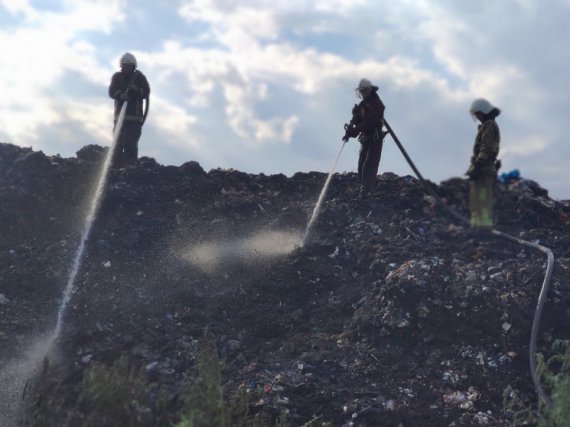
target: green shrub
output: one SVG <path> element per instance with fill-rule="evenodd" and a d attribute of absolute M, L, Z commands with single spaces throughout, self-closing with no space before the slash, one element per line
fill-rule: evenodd
<path fill-rule="evenodd" d="M 533 410 L 532 405 L 524 401 L 516 390 L 509 386 L 504 390 L 504 409 L 512 417 L 512 422 L 514 427 L 536 425 L 540 427 L 570 427 L 570 341 L 559 341 L 555 342 L 552 348 L 554 355 L 545 360 L 542 354 L 537 355 L 538 372 L 541 382 L 545 388 L 545 392 L 550 395 L 552 402 L 548 405 L 541 401 L 538 402 L 537 409 Z"/>
<path fill-rule="evenodd" d="M 166 392 L 155 384 L 150 383 L 143 369 L 135 368 L 126 356 L 122 356 L 109 366 L 94 361 L 84 372 L 77 403 L 77 410 L 83 414 L 82 419 L 77 421 L 78 425 L 85 427 L 107 426 L 138 427 L 144 426 L 167 425 L 170 419 Z"/>
<path fill-rule="evenodd" d="M 223 363 L 219 359 L 214 336 L 206 330 L 203 338 L 199 343 L 196 361 L 197 378 L 188 388 L 185 399 L 185 407 L 183 411 L 181 421 L 174 427 L 265 427 L 269 426 L 280 427 L 288 427 L 287 417 L 283 412 L 276 422 L 265 414 L 252 415 L 249 410 L 250 404 L 253 400 L 258 400 L 259 396 L 254 392 L 248 393 L 243 386 L 239 388 L 235 396 L 231 399 L 225 399 L 222 384 Z"/>
<path fill-rule="evenodd" d="M 545 384 L 551 391 L 552 406 L 542 406 L 542 416 L 539 420 L 538 427 L 570 427 L 570 341 L 556 341 L 553 346 L 553 350 L 557 353 L 550 357 L 546 363 L 541 359 L 539 366 L 540 372 Z"/>
<path fill-rule="evenodd" d="M 182 418 L 176 427 L 225 427 L 245 425 L 248 407 L 247 402 L 242 396 L 231 403 L 225 403 L 222 385 L 222 364 L 219 359 L 214 336 L 206 330 L 203 339 L 199 342 L 196 363 L 198 378 L 189 386 L 185 399 L 185 407 Z M 231 418 L 235 418 L 233 424 Z"/>
<path fill-rule="evenodd" d="M 520 395 L 520 393 L 509 385 L 506 388 L 503 393 L 503 407 L 506 414 L 510 417 L 513 427 L 536 425 L 537 421 L 537 415 L 530 403 L 525 401 Z"/>

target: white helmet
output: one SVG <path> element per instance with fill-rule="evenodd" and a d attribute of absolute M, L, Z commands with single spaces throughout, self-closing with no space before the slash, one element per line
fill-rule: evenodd
<path fill-rule="evenodd" d="M 365 98 L 370 92 L 372 88 L 373 87 L 371 82 L 367 79 L 366 78 L 362 78 L 359 82 L 359 83 L 356 89 L 355 87 L 355 93 L 356 91 L 358 97 L 363 98 Z"/>
<path fill-rule="evenodd" d="M 488 114 L 495 109 L 496 109 L 490 102 L 484 99 L 480 98 L 475 100 L 474 100 L 471 105 L 470 110 L 471 115 L 475 116 L 475 113 L 480 112 L 484 114 Z"/>
<path fill-rule="evenodd" d="M 131 64 L 135 66 L 136 69 L 137 65 L 137 62 L 135 56 L 129 52 L 127 52 L 121 57 L 120 61 L 120 65 L 122 68 L 122 66 Z"/>
<path fill-rule="evenodd" d="M 354 90 L 360 90 L 373 87 L 372 86 L 372 83 L 367 79 L 366 78 L 362 78 L 359 82 L 358 87 Z"/>

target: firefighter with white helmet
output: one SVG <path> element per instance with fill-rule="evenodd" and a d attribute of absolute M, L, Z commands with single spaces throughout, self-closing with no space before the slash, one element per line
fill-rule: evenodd
<path fill-rule="evenodd" d="M 470 181 L 469 203 L 471 214 L 471 226 L 490 230 L 493 226 L 493 190 L 500 162 L 496 159 L 499 152 L 500 134 L 499 128 L 495 120 L 501 111 L 485 99 L 480 98 L 473 101 L 470 108 L 471 115 L 480 122 L 475 140 L 470 166 L 466 173 Z"/>
<path fill-rule="evenodd" d="M 375 187 L 383 143 L 383 139 L 386 133 L 382 131 L 384 111 L 385 107 L 378 94 L 377 95 L 378 87 L 373 85 L 368 79 L 362 78 L 355 90 L 357 96 L 362 100 L 359 104 L 354 106 L 352 113 L 353 117 L 349 124 L 345 125 L 345 129 L 346 133 L 343 139 L 346 143 L 350 137 L 357 137 L 361 145 L 358 164 L 358 175 L 361 183 L 360 194 L 360 198 L 366 198 L 373 193 Z"/>
<path fill-rule="evenodd" d="M 127 108 L 122 128 L 117 140 L 113 157 L 113 162 L 115 166 L 125 166 L 136 162 L 138 155 L 138 142 L 140 138 L 144 121 L 148 112 L 150 89 L 149 84 L 144 74 L 137 69 L 137 62 L 135 57 L 131 52 L 126 52 L 120 59 L 120 64 L 121 71 L 115 73 L 112 77 L 109 89 L 109 96 L 115 100 L 114 124 L 116 125 L 117 120 L 123 104 L 127 100 Z M 147 101 L 145 107 L 143 111 L 143 101 Z"/>

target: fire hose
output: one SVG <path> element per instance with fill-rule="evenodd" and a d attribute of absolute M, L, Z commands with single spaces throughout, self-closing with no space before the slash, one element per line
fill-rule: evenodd
<path fill-rule="evenodd" d="M 512 236 L 496 229 L 491 229 L 490 233 L 496 236 L 527 247 L 541 251 L 547 255 L 547 267 L 539 296 L 532 324 L 531 334 L 529 346 L 529 358 L 531 375 L 534 386 L 540 399 L 548 406 L 552 406 L 552 400 L 546 394 L 540 383 L 537 371 L 536 350 L 538 335 L 544 304 L 553 273 L 554 261 L 554 256 L 552 251 L 547 247 Z M 470 225 L 469 219 L 462 215 L 446 204 L 430 185 L 426 181 L 421 174 L 406 151 L 387 121 L 383 118 L 383 123 L 401 152 L 419 180 L 428 193 L 452 216 L 462 222 Z"/>

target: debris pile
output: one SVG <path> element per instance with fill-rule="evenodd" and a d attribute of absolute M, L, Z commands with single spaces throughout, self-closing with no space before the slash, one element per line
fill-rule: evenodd
<path fill-rule="evenodd" d="M 217 169 L 206 172 L 194 161 L 178 167 L 158 165 L 152 158 L 141 158 L 135 166 L 111 171 L 108 188 L 91 236 L 73 299 L 66 314 L 52 388 L 40 384 L 31 400 L 28 421 L 32 426 L 48 420 L 54 425 L 79 425 L 86 413 L 80 401 L 82 376 L 95 362 L 109 366 L 123 355 L 148 377 L 148 396 L 156 396 L 158 387 L 166 391 L 169 422 L 177 422 L 183 410 L 185 389 L 196 377 L 195 367 L 198 348 L 206 328 L 214 335 L 219 356 L 224 362 L 222 384 L 228 399 L 241 389 L 251 396 L 250 411 L 274 422 L 284 414 L 289 425 L 368 426 L 454 426 L 509 425 L 509 414 L 503 409 L 503 391 L 510 386 L 522 392 L 527 401 L 536 401 L 528 366 L 528 339 L 545 264 L 543 256 L 509 242 L 481 236 L 450 220 L 414 177 L 383 173 L 371 200 L 357 200 L 359 186 L 355 173 L 335 175 L 309 243 L 299 244 L 327 174 L 315 172 L 267 176 Z M 87 145 L 73 158 L 63 158 L 0 143 L 0 311 L 0 357 L 3 362 L 19 356 L 33 339 L 51 330 L 82 226 L 82 220 L 105 149 Z M 499 228 L 511 234 L 549 246 L 558 258 L 541 328 L 539 351 L 547 352 L 553 339 L 570 339 L 570 202 L 550 199 L 546 190 L 531 181 L 521 179 L 497 185 L 496 215 Z M 453 178 L 433 187 L 449 205 L 467 215 L 467 182 Z M 136 412 L 145 415 L 132 425 L 152 425 L 149 408 L 141 407 Z"/>

